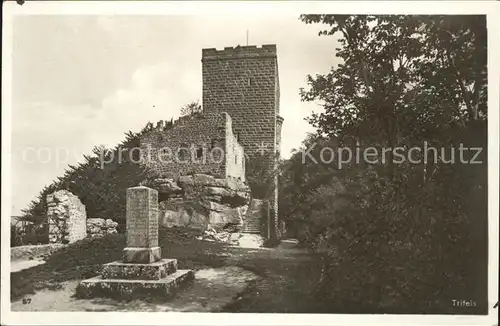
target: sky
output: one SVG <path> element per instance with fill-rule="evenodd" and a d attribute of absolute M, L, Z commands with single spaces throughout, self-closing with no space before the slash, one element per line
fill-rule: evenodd
<path fill-rule="evenodd" d="M 301 103 L 299 92 L 301 87 L 307 87 L 306 78 L 308 74 L 327 73 L 337 62 L 334 51 L 336 46 L 334 37 L 317 36 L 321 25 L 307 25 L 294 16 L 180 16 L 165 16 L 28 15 L 15 17 L 13 25 L 12 80 L 12 148 L 13 215 L 18 215 L 43 187 L 62 174 L 69 164 L 75 164 L 96 145 L 114 146 L 124 139 L 124 133 L 130 130 L 136 132 L 149 121 L 166 120 L 179 115 L 182 106 L 194 100 L 202 100 L 201 52 L 203 48 L 221 48 L 245 44 L 248 29 L 249 45 L 277 44 L 281 98 L 280 114 L 284 119 L 282 134 L 282 157 L 288 157 L 293 148 L 297 148 L 308 132 L 315 130 L 303 119 L 321 108 L 317 103 Z"/>

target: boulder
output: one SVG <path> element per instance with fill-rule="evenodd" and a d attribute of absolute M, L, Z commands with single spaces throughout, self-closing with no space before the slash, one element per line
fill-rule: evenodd
<path fill-rule="evenodd" d="M 104 227 L 106 224 L 106 220 L 102 218 L 88 218 L 87 221 L 87 226 L 90 227 Z"/>
<path fill-rule="evenodd" d="M 233 192 L 232 192 L 225 188 L 209 186 L 205 188 L 207 194 L 209 195 L 228 196 L 232 196 Z"/>
<path fill-rule="evenodd" d="M 214 211 L 221 212 L 227 209 L 229 207 L 227 206 L 216 202 L 210 201 L 206 201 L 201 203 L 202 206 L 211 211 Z"/>
<path fill-rule="evenodd" d="M 226 182 L 227 188 L 229 188 L 236 191 L 250 192 L 250 187 L 244 182 L 240 179 L 230 177 L 226 179 L 225 178 Z"/>
<path fill-rule="evenodd" d="M 183 189 L 187 187 L 192 186 L 194 185 L 194 181 L 193 176 L 189 175 L 190 176 L 180 176 L 177 183 Z"/>
<path fill-rule="evenodd" d="M 170 203 L 160 202 L 159 217 L 159 224 L 163 226 L 168 228 L 176 226 L 188 226 L 194 228 L 201 228 L 203 229 L 207 227 L 208 221 L 207 216 L 195 210 L 190 207 L 178 207 L 175 209 L 170 209 L 169 204 Z"/>
<path fill-rule="evenodd" d="M 194 174 L 193 177 L 194 184 L 201 186 L 210 186 L 214 184 L 214 182 L 215 178 L 212 176 L 204 174 Z"/>
<path fill-rule="evenodd" d="M 221 205 L 223 206 L 217 206 L 217 210 L 210 210 L 209 213 L 208 220 L 210 225 L 218 229 L 222 229 L 226 225 L 229 223 L 234 224 L 242 225 L 244 216 L 245 209 L 244 207 L 240 208 L 241 207 L 233 208 Z"/>
<path fill-rule="evenodd" d="M 111 228 L 116 228 L 118 225 L 118 223 L 110 219 L 106 219 L 105 223 L 106 227 Z"/>
<path fill-rule="evenodd" d="M 168 195 L 176 194 L 182 192 L 182 188 L 178 186 L 176 182 L 172 179 L 162 178 L 158 178 L 153 180 L 149 186 L 150 187 L 157 190 L 159 194 Z"/>
<path fill-rule="evenodd" d="M 159 218 L 160 224 L 167 227 L 180 226 L 201 227 L 205 228 L 209 225 L 214 225 L 219 230 L 225 225 L 229 223 L 236 225 L 241 225 L 250 201 L 250 189 L 245 183 L 240 180 L 235 178 L 219 179 L 211 175 L 203 174 L 194 174 L 179 177 L 175 183 L 172 179 L 156 179 L 157 184 L 163 184 L 165 187 L 164 193 L 168 193 L 168 196 L 160 197 L 159 210 Z"/>
<path fill-rule="evenodd" d="M 211 201 L 214 201 L 222 204 L 226 204 L 230 206 L 235 207 L 245 205 L 249 203 L 251 195 L 250 192 L 240 190 L 238 191 L 228 188 L 210 186 L 205 188 L 205 198 Z"/>

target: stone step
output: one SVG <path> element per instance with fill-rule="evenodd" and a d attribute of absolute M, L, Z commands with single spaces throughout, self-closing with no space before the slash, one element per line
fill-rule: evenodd
<path fill-rule="evenodd" d="M 145 295 L 149 297 L 171 297 L 175 292 L 175 290 L 187 284 L 194 279 L 194 272 L 191 270 L 177 270 L 176 272 L 165 277 L 159 280 L 144 280 L 122 279 L 104 279 L 100 276 L 81 281 L 76 290 L 77 297 L 81 298 L 104 297 L 134 299 L 138 295 Z"/>
<path fill-rule="evenodd" d="M 255 223 L 247 222 L 243 224 L 243 227 L 248 227 L 246 226 L 255 227 L 260 227 L 260 223 Z"/>
<path fill-rule="evenodd" d="M 260 225 L 247 225 L 243 226 L 243 230 L 245 228 L 260 228 Z"/>
<path fill-rule="evenodd" d="M 117 261 L 103 265 L 102 273 L 101 274 L 103 279 L 119 279 L 142 280 L 159 280 L 177 271 L 177 259 L 162 259 L 158 261 L 148 264 L 128 263 L 124 263 L 121 261 Z"/>
<path fill-rule="evenodd" d="M 258 230 L 260 230 L 260 227 L 248 227 L 246 228 L 242 228 L 242 230 L 260 231 Z"/>
<path fill-rule="evenodd" d="M 245 229 L 240 232 L 242 233 L 247 233 L 256 234 L 260 234 L 260 229 Z"/>
<path fill-rule="evenodd" d="M 242 229 L 243 228 L 260 228 L 260 225 L 252 225 L 246 224 L 248 225 L 243 225 Z"/>
<path fill-rule="evenodd" d="M 260 226 L 260 223 L 244 223 L 243 226 Z"/>

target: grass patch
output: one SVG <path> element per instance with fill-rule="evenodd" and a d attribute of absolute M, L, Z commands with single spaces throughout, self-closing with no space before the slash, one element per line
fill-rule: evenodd
<path fill-rule="evenodd" d="M 250 282 L 243 292 L 238 294 L 231 303 L 222 308 L 220 312 L 303 313 L 315 311 L 311 294 L 319 275 L 318 262 L 313 254 L 303 252 L 295 253 L 283 252 L 278 249 L 252 249 L 233 247 L 218 243 L 195 240 L 200 231 L 181 228 L 159 229 L 159 244 L 164 258 L 178 258 L 179 268 L 188 269 L 216 268 L 226 266 L 237 266 L 255 273 L 259 278 Z M 45 264 L 11 274 L 11 300 L 18 300 L 41 289 L 58 289 L 61 282 L 88 278 L 98 275 L 103 264 L 120 259 L 127 240 L 122 233 L 101 238 L 86 239 L 70 245 L 50 256 Z"/>
<path fill-rule="evenodd" d="M 84 279 L 98 275 L 103 264 L 122 259 L 122 252 L 126 243 L 125 235 L 117 234 L 98 238 L 85 239 L 72 244 L 50 256 L 44 264 L 27 269 L 11 274 L 11 300 L 17 300 L 28 294 L 33 294 L 36 290 L 56 288 L 58 283 L 71 280 Z M 222 254 L 224 245 L 219 243 L 213 243 L 195 240 L 195 236 L 199 234 L 198 230 L 179 228 L 166 229 L 160 228 L 159 233 L 159 244 L 162 249 L 162 257 L 167 258 L 176 258 L 181 269 L 198 269 L 206 267 L 222 267 L 226 258 Z"/>

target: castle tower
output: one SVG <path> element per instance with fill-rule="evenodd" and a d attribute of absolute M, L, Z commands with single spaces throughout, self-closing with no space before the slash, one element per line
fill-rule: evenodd
<path fill-rule="evenodd" d="M 262 47 L 250 46 L 227 47 L 222 50 L 211 49 L 202 49 L 203 98 L 202 103 L 204 112 L 226 112 L 231 116 L 233 123 L 233 129 L 243 147 L 248 159 L 261 159 L 269 158 L 269 169 L 274 169 L 277 163 L 274 158 L 279 152 L 283 119 L 279 115 L 279 106 L 280 94 L 276 45 L 262 45 Z M 272 201 L 275 213 L 275 221 L 277 221 L 277 197 L 278 193 L 276 176 L 276 183 L 275 192 Z"/>

